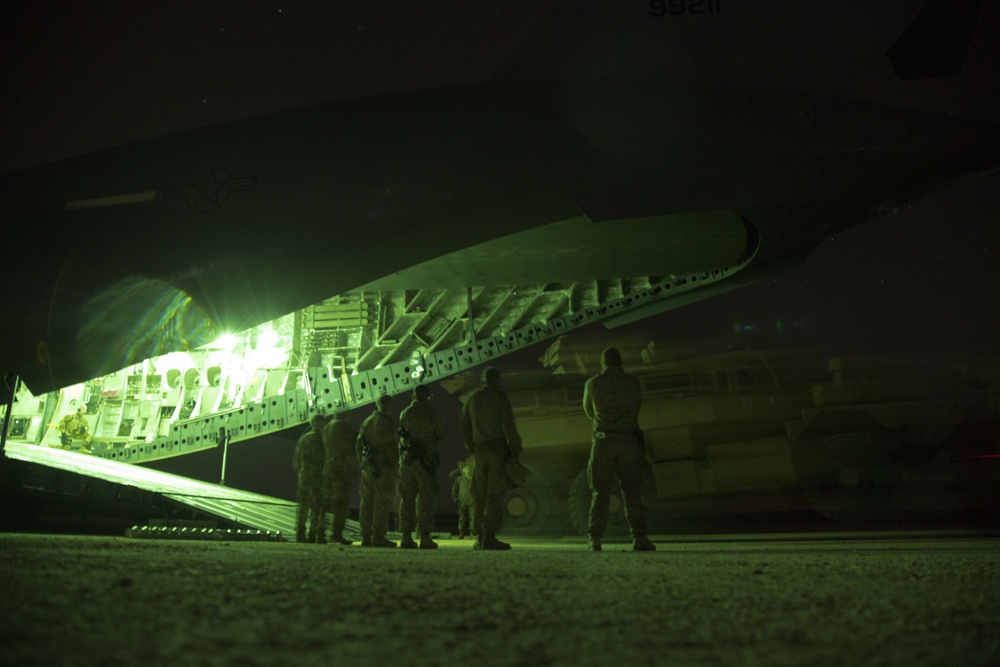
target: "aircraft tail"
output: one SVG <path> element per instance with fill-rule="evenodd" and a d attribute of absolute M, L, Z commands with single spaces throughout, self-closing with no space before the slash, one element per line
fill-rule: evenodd
<path fill-rule="evenodd" d="M 982 10 L 983 0 L 930 0 L 891 47 L 887 55 L 894 71 L 899 78 L 906 80 L 958 75 L 965 63 Z M 991 41 L 995 39 L 995 32 L 991 32 Z"/>

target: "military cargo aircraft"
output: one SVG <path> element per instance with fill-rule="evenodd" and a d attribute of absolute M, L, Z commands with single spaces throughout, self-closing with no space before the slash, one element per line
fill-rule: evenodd
<path fill-rule="evenodd" d="M 395 90 L 200 127 L 5 174 L 0 182 L 0 210 L 10 235 L 3 245 L 4 326 L 0 327 L 0 369 L 21 378 L 33 397 L 59 394 L 38 404 L 39 443 L 54 420 L 82 402 L 110 408 L 109 438 L 138 446 L 129 461 L 209 446 L 303 423 L 310 413 L 348 410 L 592 322 L 617 326 L 761 280 L 796 266 L 824 237 L 884 214 L 957 180 L 992 173 L 1000 162 L 1000 127 L 996 119 L 996 78 L 988 77 L 998 11 L 978 0 L 792 3 L 767 0 L 633 0 L 557 3 L 514 53 L 485 76 L 442 87 L 411 81 Z M 237 335 L 243 361 L 229 379 L 227 362 L 211 362 L 225 333 Z M 214 387 L 211 402 L 171 394 Z M 280 339 L 281 353 L 257 354 L 261 339 Z M 178 352 L 195 356 L 173 364 L 154 360 Z"/>
<path fill-rule="evenodd" d="M 689 300 L 755 280 L 806 255 L 823 237 L 887 212 L 952 180 L 993 168 L 998 162 L 998 126 L 951 102 L 961 113 L 936 113 L 914 104 L 929 79 L 960 77 L 969 45 L 991 38 L 979 22 L 980 2 L 811 3 L 808 7 L 776 2 L 646 0 L 623 3 L 569 2 L 557 6 L 520 49 L 485 80 L 443 88 L 420 88 L 244 119 L 139 142 L 2 176 L 2 212 L 7 227 L 24 235 L 4 243 L 3 369 L 18 373 L 37 395 L 164 353 L 190 347 L 224 331 L 240 331 L 337 295 L 361 291 L 539 285 L 726 274 L 684 293 Z M 675 306 L 673 299 L 656 299 L 633 318 Z"/>

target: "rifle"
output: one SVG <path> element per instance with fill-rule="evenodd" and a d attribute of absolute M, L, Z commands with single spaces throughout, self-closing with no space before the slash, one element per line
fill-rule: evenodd
<path fill-rule="evenodd" d="M 423 443 L 412 438 L 405 426 L 401 425 L 398 434 L 402 444 L 401 448 L 404 453 L 403 460 L 404 463 L 410 463 L 415 459 L 419 462 L 429 475 L 434 476 L 435 472 L 431 463 L 426 460 L 425 451 L 425 447 Z"/>
<path fill-rule="evenodd" d="M 369 443 L 362 433 L 357 437 L 360 445 L 362 464 L 367 466 L 370 472 L 376 491 L 378 488 L 377 479 L 378 469 L 375 458 L 375 450 Z"/>
<path fill-rule="evenodd" d="M 643 431 L 637 428 L 635 432 L 635 437 L 640 453 L 644 454 L 646 445 L 645 442 L 645 437 Z"/>
<path fill-rule="evenodd" d="M 647 462 L 652 463 L 652 458 L 647 447 L 645 436 L 642 430 L 637 428 L 635 434 L 637 444 L 640 456 L 646 459 Z"/>

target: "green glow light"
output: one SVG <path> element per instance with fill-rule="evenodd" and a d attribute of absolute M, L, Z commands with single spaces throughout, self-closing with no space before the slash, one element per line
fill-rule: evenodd
<path fill-rule="evenodd" d="M 230 333 L 226 333 L 221 336 L 213 343 L 213 347 L 220 349 L 227 352 L 231 352 L 238 342 L 238 337 Z"/>

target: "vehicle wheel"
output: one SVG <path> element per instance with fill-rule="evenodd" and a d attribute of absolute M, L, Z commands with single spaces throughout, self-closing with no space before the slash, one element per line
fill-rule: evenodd
<path fill-rule="evenodd" d="M 805 494 L 812 507 L 831 520 L 842 522 L 864 522 L 875 518 L 887 509 L 892 497 L 891 461 L 884 443 L 877 437 L 867 434 L 848 434 L 828 437 L 820 441 L 802 441 L 796 449 L 796 468 Z"/>
<path fill-rule="evenodd" d="M 570 488 L 568 499 L 568 511 L 573 525 L 579 534 L 585 534 L 589 526 L 589 516 L 592 499 L 592 492 L 590 488 L 587 469 L 586 468 L 577 475 Z M 609 522 L 605 533 L 606 537 L 626 536 L 630 533 L 624 510 L 624 502 L 621 492 L 620 482 L 616 479 L 611 495 Z"/>
<path fill-rule="evenodd" d="M 505 534 L 520 535 L 563 535 L 573 531 L 567 516 L 564 503 L 560 502 L 561 494 L 549 484 L 533 484 L 529 483 L 515 488 L 508 492 L 505 499 L 504 508 L 503 530 Z"/>

